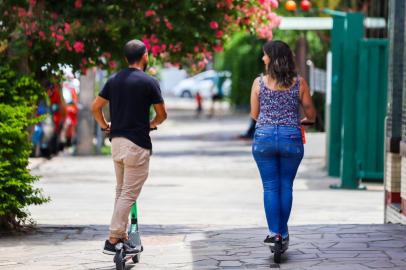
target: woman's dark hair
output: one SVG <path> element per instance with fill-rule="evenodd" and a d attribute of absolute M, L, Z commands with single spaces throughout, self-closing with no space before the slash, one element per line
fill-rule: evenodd
<path fill-rule="evenodd" d="M 263 47 L 264 52 L 267 54 L 270 59 L 270 61 L 267 67 L 267 73 L 276 81 L 278 85 L 285 87 L 290 87 L 293 83 L 294 78 L 297 74 L 293 58 L 293 54 L 291 50 L 287 44 L 282 41 L 276 40 L 274 41 L 268 41 Z"/>
<path fill-rule="evenodd" d="M 146 47 L 144 43 L 142 41 L 134 39 L 127 42 L 125 46 L 124 47 L 124 55 L 126 58 L 129 64 L 133 64 L 140 61 L 142 57 L 145 53 L 146 51 Z"/>

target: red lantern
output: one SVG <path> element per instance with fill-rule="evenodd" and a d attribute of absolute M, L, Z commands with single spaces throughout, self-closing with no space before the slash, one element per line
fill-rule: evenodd
<path fill-rule="evenodd" d="M 304 11 L 309 11 L 311 7 L 311 2 L 307 0 L 303 0 L 301 3 L 301 9 Z"/>
<path fill-rule="evenodd" d="M 291 12 L 295 11 L 297 7 L 296 2 L 292 0 L 288 0 L 288 2 L 287 0 L 285 4 L 285 8 L 287 11 L 291 11 Z"/>

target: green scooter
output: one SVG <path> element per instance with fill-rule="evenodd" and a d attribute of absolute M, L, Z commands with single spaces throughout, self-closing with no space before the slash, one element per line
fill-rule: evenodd
<path fill-rule="evenodd" d="M 118 243 L 115 245 L 116 253 L 114 256 L 114 261 L 116 265 L 116 270 L 124 270 L 126 262 L 131 259 L 133 263 L 140 263 L 140 255 L 143 250 L 143 245 L 142 247 L 141 240 L 139 230 L 138 222 L 137 209 L 137 205 L 138 204 L 134 203 L 131 208 L 130 217 L 131 222 L 130 223 L 128 233 L 129 241 L 134 248 L 139 251 L 134 254 L 126 254 L 126 252 L 123 243 Z"/>

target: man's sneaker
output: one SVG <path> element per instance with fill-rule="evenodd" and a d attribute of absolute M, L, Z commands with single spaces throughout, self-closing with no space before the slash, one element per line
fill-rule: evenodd
<path fill-rule="evenodd" d="M 128 240 L 124 239 L 122 239 L 121 242 L 126 246 L 133 248 L 137 247 L 136 246 L 132 244 L 132 242 Z"/>
<path fill-rule="evenodd" d="M 125 240 L 125 242 L 123 242 L 124 248 L 126 254 L 131 255 L 140 253 L 140 250 L 132 246 L 129 241 Z"/>
<path fill-rule="evenodd" d="M 276 236 L 272 236 L 272 237 L 268 235 L 264 241 L 263 241 L 265 245 L 273 247 L 275 246 L 275 240 Z"/>
<path fill-rule="evenodd" d="M 107 240 L 106 239 L 105 244 L 103 249 L 103 253 L 106 254 L 111 255 L 115 255 L 116 251 L 115 246 L 116 245 L 109 242 L 111 241 Z"/>

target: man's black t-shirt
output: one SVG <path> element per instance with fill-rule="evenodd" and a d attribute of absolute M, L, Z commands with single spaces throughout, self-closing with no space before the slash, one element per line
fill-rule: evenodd
<path fill-rule="evenodd" d="M 151 139 L 149 135 L 150 129 L 150 117 L 149 119 L 150 108 L 152 104 L 164 103 L 161 95 L 161 91 L 157 80 L 149 76 L 139 69 L 133 68 L 126 68 L 115 74 L 110 77 L 99 94 L 103 98 L 109 100 L 110 115 L 111 123 L 110 139 L 117 137 L 124 137 L 130 140 L 139 146 L 148 149 L 152 149 Z"/>

